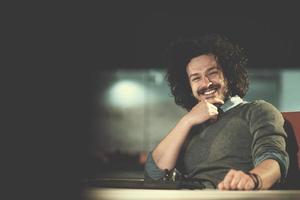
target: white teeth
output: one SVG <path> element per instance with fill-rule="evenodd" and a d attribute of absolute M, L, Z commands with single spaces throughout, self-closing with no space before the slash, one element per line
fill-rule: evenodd
<path fill-rule="evenodd" d="M 211 90 L 206 92 L 203 94 L 207 95 L 211 94 L 215 92 L 215 90 Z"/>

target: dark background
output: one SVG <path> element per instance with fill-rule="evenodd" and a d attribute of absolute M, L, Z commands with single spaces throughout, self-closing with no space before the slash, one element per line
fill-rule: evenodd
<path fill-rule="evenodd" d="M 131 69 L 163 68 L 162 54 L 168 44 L 175 39 L 189 37 L 196 37 L 201 34 L 215 32 L 224 34 L 244 48 L 249 58 L 249 67 L 258 68 L 300 68 L 298 56 L 300 48 L 299 33 L 299 15 L 295 1 L 179 1 L 120 1 L 100 1 L 96 3 L 44 3 L 23 3 L 10 6 L 4 18 L 4 31 L 7 44 L 4 56 L 8 63 L 8 72 L 4 74 L 8 80 L 8 95 L 10 99 L 7 105 L 9 135 L 12 142 L 9 146 L 9 177 L 19 177 L 8 179 L 13 183 L 23 186 L 26 193 L 31 192 L 35 195 L 47 194 L 49 198 L 61 199 L 79 197 L 81 182 L 84 178 L 93 176 L 94 164 L 89 154 L 91 120 L 94 114 L 95 74 L 102 70 Z"/>
<path fill-rule="evenodd" d="M 261 2 L 251 1 L 190 1 L 184 2 L 160 1 L 125 1 L 116 3 L 102 4 L 88 11 L 84 23 L 89 33 L 86 36 L 86 40 L 89 44 L 87 50 L 92 61 L 97 67 L 112 68 L 163 68 L 161 58 L 162 54 L 166 47 L 171 41 L 179 38 L 194 37 L 207 33 L 215 32 L 224 34 L 244 48 L 249 57 L 249 67 L 268 67 L 272 68 L 289 67 L 295 67 L 299 66 L 299 60 L 296 55 L 299 50 L 299 40 L 298 33 L 299 15 L 297 11 L 297 7 L 292 1 L 265 1 Z"/>

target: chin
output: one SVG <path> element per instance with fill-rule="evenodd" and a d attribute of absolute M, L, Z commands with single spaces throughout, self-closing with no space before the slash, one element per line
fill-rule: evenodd
<path fill-rule="evenodd" d="M 209 97 L 204 97 L 207 101 L 211 101 L 217 98 L 220 98 L 217 96 L 207 96 Z"/>
<path fill-rule="evenodd" d="M 224 101 L 224 97 L 218 96 L 214 96 L 210 97 L 205 97 L 206 100 L 210 103 L 214 103 L 214 100 L 217 99 L 215 98 L 220 99 Z"/>

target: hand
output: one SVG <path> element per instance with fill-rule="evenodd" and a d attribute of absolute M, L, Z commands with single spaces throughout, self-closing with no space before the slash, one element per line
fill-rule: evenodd
<path fill-rule="evenodd" d="M 231 169 L 226 175 L 223 181 L 221 181 L 218 185 L 218 189 L 221 190 L 253 190 L 255 186 L 253 179 L 247 174 L 242 171 L 235 170 Z"/>
<path fill-rule="evenodd" d="M 209 119 L 216 119 L 218 114 L 218 111 L 216 106 L 212 104 L 224 104 L 224 101 L 220 99 L 215 98 L 211 103 L 204 99 L 205 100 L 202 100 L 192 108 L 192 109 L 186 116 L 193 126 L 194 125 L 199 124 L 204 122 L 208 120 Z"/>

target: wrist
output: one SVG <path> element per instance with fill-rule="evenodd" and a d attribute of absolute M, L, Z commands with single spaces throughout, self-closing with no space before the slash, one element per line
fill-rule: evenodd
<path fill-rule="evenodd" d="M 252 180 L 254 184 L 254 186 L 253 190 L 260 190 L 262 187 L 262 181 L 261 177 L 257 174 L 252 172 L 245 172 Z"/>
<path fill-rule="evenodd" d="M 192 118 L 187 114 L 183 116 L 180 121 L 182 124 L 188 128 L 190 128 L 196 124 L 194 123 Z"/>

